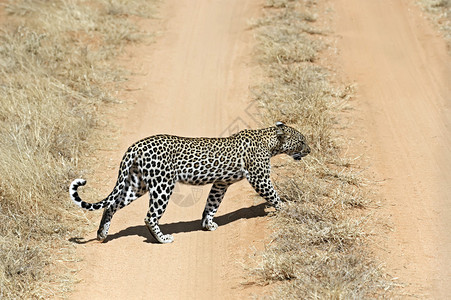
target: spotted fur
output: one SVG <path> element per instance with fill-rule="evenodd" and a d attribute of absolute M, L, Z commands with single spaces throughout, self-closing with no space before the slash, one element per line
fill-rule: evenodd
<path fill-rule="evenodd" d="M 121 162 L 117 182 L 112 192 L 102 201 L 95 203 L 87 203 L 80 198 L 77 192 L 78 187 L 85 185 L 86 181 L 82 179 L 75 179 L 70 186 L 70 196 L 74 203 L 86 210 L 91 210 L 105 209 L 97 234 L 99 240 L 105 240 L 114 213 L 149 191 L 150 203 L 145 222 L 151 234 L 161 243 L 169 243 L 173 241 L 173 236 L 161 233 L 158 223 L 166 208 L 176 182 L 194 185 L 213 184 L 202 217 L 202 227 L 207 230 L 214 231 L 218 225 L 212 220 L 229 186 L 234 183 L 246 178 L 256 191 L 260 195 L 272 205 L 278 209 L 280 205 L 280 200 L 270 180 L 270 158 L 275 155 L 283 153 L 290 155 L 297 161 L 311 152 L 303 135 L 294 129 L 277 121 L 276 126 L 257 130 L 244 130 L 225 138 L 190 138 L 167 135 L 157 135 L 146 138 L 137 142 L 128 148 Z"/>

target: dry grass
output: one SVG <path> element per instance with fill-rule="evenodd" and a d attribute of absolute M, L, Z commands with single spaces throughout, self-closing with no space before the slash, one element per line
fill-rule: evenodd
<path fill-rule="evenodd" d="M 7 23 L 12 25 L 4 26 L 0 34 L 0 162 L 0 271 L 0 298 L 46 298 L 50 296 L 60 296 L 68 287 L 71 279 L 69 270 L 64 274 L 55 270 L 71 248 L 67 240 L 69 236 L 73 236 L 88 221 L 67 200 L 67 185 L 80 172 L 79 153 L 93 151 L 93 132 L 100 126 L 95 112 L 98 107 L 117 100 L 105 89 L 125 80 L 124 74 L 111 66 L 111 58 L 115 57 L 126 43 L 139 40 L 143 35 L 126 17 L 133 14 L 146 15 L 153 3 L 142 0 L 125 5 L 126 1 L 115 0 L 81 1 L 29 1 L 12 1 L 3 8 L 7 13 Z"/>
<path fill-rule="evenodd" d="M 268 81 L 254 89 L 256 99 L 262 108 L 262 119 L 265 126 L 280 121 L 293 125 L 306 135 L 313 152 L 300 163 L 294 163 L 288 159 L 277 160 L 273 170 L 277 177 L 276 187 L 287 204 L 283 211 L 274 215 L 274 232 L 273 240 L 264 253 L 260 266 L 253 271 L 260 283 L 282 282 L 272 297 L 279 299 L 355 299 L 379 297 L 387 297 L 392 283 L 385 280 L 381 269 L 371 258 L 365 246 L 369 218 L 366 209 L 372 203 L 364 194 L 362 187 L 366 184 L 355 158 L 345 158 L 342 153 L 343 143 L 339 137 L 339 125 L 338 112 L 346 106 L 349 87 L 332 87 L 327 71 L 317 63 L 325 44 L 320 40 L 326 33 L 315 28 L 316 13 L 319 1 L 270 1 L 265 9 L 266 17 L 253 22 L 258 42 L 259 59 L 268 77 Z"/>
<path fill-rule="evenodd" d="M 420 5 L 425 11 L 429 13 L 433 21 L 439 28 L 442 32 L 448 44 L 448 48 L 451 52 L 451 0 L 419 0 Z"/>

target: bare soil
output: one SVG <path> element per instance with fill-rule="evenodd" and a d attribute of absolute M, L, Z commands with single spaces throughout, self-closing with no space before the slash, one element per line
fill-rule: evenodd
<path fill-rule="evenodd" d="M 380 184 L 382 207 L 377 213 L 392 229 L 388 232 L 376 232 L 376 241 L 380 247 L 377 251 L 391 275 L 406 285 L 407 294 L 436 299 L 445 299 L 451 295 L 451 157 L 451 59 L 447 52 L 445 41 L 424 17 L 413 1 L 396 1 L 386 0 L 374 1 L 340 0 L 335 3 L 337 19 L 337 32 L 341 37 L 338 47 L 343 68 L 347 76 L 357 84 L 357 108 L 355 115 L 360 116 L 355 125 L 359 132 L 354 136 L 356 141 L 365 140 L 371 168 Z"/>

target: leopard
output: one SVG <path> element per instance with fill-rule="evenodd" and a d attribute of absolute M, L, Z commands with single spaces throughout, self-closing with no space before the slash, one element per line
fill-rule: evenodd
<path fill-rule="evenodd" d="M 87 183 L 85 179 L 76 179 L 70 184 L 69 193 L 73 202 L 81 208 L 88 211 L 104 209 L 97 235 L 97 239 L 102 242 L 106 239 L 113 215 L 119 210 L 148 192 L 149 196 L 149 207 L 144 222 L 150 233 L 159 243 L 171 243 L 174 239 L 171 234 L 163 234 L 159 226 L 159 221 L 166 209 L 176 182 L 191 185 L 201 185 L 212 184 L 201 219 L 202 230 L 213 231 L 219 227 L 213 219 L 230 185 L 246 178 L 256 192 L 278 211 L 283 205 L 269 175 L 271 170 L 270 158 L 279 154 L 288 154 L 295 160 L 300 160 L 311 152 L 304 135 L 297 130 L 279 121 L 273 126 L 260 129 L 244 129 L 230 136 L 214 138 L 210 137 L 185 137 L 163 134 L 154 135 L 138 141 L 127 149 L 120 164 L 117 181 L 111 193 L 104 199 L 95 203 L 89 203 L 82 200 L 76 190 Z"/>

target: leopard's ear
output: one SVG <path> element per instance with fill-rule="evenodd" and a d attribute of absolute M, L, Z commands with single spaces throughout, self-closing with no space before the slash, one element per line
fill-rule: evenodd
<path fill-rule="evenodd" d="M 275 122 L 277 123 L 275 124 L 277 128 L 277 135 L 279 136 L 283 136 L 284 134 L 284 130 L 283 132 L 282 127 L 286 126 L 285 125 L 283 122 L 277 121 L 279 122 Z"/>

